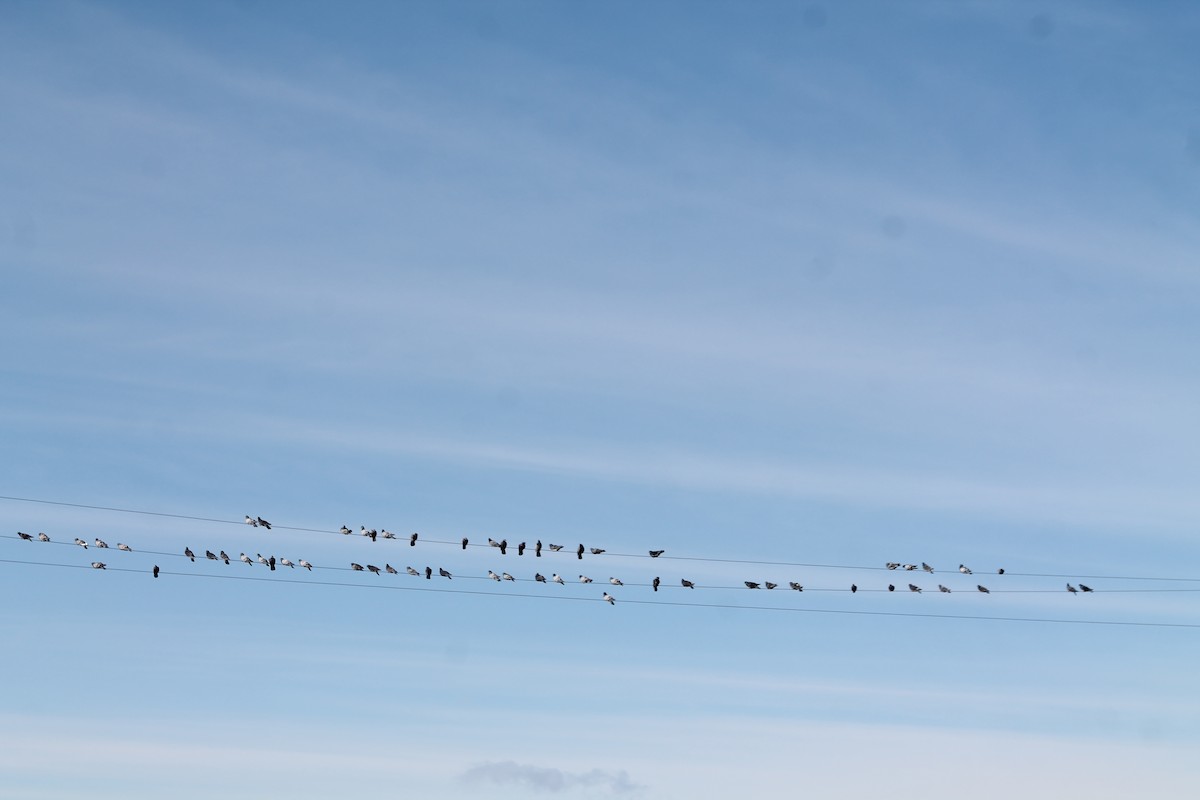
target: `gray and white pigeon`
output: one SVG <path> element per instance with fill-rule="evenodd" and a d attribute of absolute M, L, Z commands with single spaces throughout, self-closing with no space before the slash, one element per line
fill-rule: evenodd
<path fill-rule="evenodd" d="M 255 527 L 259 526 L 258 525 L 257 520 L 253 518 L 248 515 L 245 515 L 245 524 Z"/>
<path fill-rule="evenodd" d="M 592 583 L 594 581 L 591 578 L 580 574 L 579 578 L 580 582 L 586 584 Z"/>
<path fill-rule="evenodd" d="M 252 559 L 243 552 L 239 557 L 241 561 L 251 566 L 253 563 Z"/>
<path fill-rule="evenodd" d="M 80 538 L 76 537 L 74 540 L 75 544 L 80 546 L 86 550 L 88 546 L 86 542 Z"/>
<path fill-rule="evenodd" d="M 921 566 L 923 570 L 933 575 L 934 570 L 931 566 L 924 562 L 922 562 Z"/>
<path fill-rule="evenodd" d="M 266 566 L 270 566 L 269 560 L 260 553 L 255 555 L 257 555 L 257 562 Z"/>
<path fill-rule="evenodd" d="M 408 565 L 406 568 L 407 573 L 413 576 L 418 576 L 419 578 L 420 572 L 415 569 Z"/>
<path fill-rule="evenodd" d="M 504 571 L 501 576 L 503 580 L 506 580 L 511 582 L 515 582 L 515 577 L 510 574 Z"/>
<path fill-rule="evenodd" d="M 108 547 L 107 543 L 97 537 L 94 542 L 95 547 L 107 549 Z"/>
<path fill-rule="evenodd" d="M 803 586 L 799 583 L 792 580 L 789 584 L 790 588 L 797 591 L 803 591 Z"/>
<path fill-rule="evenodd" d="M 281 558 L 279 563 L 284 566 L 294 569 L 296 564 L 289 559 L 285 557 Z"/>
<path fill-rule="evenodd" d="M 559 575 L 555 573 L 552 576 L 551 580 L 561 585 L 565 585 L 563 578 Z"/>
<path fill-rule="evenodd" d="M 497 582 L 501 582 L 501 577 L 493 571 L 489 569 L 488 572 L 488 577 L 492 579 Z"/>
<path fill-rule="evenodd" d="M 394 533 L 385 529 L 378 532 L 381 537 L 385 539 L 394 539 L 396 538 Z"/>
<path fill-rule="evenodd" d="M 1067 591 L 1075 595 L 1078 591 L 1074 586 L 1069 583 L 1066 586 Z"/>
<path fill-rule="evenodd" d="M 227 566 L 229 564 L 231 559 L 226 553 L 223 549 L 219 554 L 221 558 Z"/>
<path fill-rule="evenodd" d="M 775 583 L 769 582 L 765 582 L 765 585 L 764 583 L 765 588 L 769 590 L 777 588 L 777 584 Z"/>
<path fill-rule="evenodd" d="M 564 545 L 548 544 L 549 549 L 555 552 L 561 551 Z"/>
<path fill-rule="evenodd" d="M 218 560 L 218 557 L 210 550 L 206 550 L 206 558 L 209 560 Z"/>
<path fill-rule="evenodd" d="M 968 575 L 972 574 L 972 570 L 961 563 L 958 569 L 959 569 L 960 573 Z"/>
<path fill-rule="evenodd" d="M 195 557 L 193 552 L 189 548 L 185 547 L 184 555 L 190 559 L 193 563 L 195 561 Z"/>
<path fill-rule="evenodd" d="M 353 532 L 347 526 L 343 524 L 341 527 L 339 532 L 344 535 L 349 535 Z"/>
<path fill-rule="evenodd" d="M 590 550 L 591 554 L 596 555 L 602 554 L 606 552 L 606 549 L 593 547 Z"/>
<path fill-rule="evenodd" d="M 620 586 L 624 583 L 619 579 L 614 577 L 610 577 L 609 582 L 613 585 Z"/>
<path fill-rule="evenodd" d="M 269 530 L 272 528 L 271 524 L 260 516 L 256 520 L 259 526 L 263 527 Z"/>
<path fill-rule="evenodd" d="M 313 569 L 313 565 L 308 561 L 304 559 L 300 559 L 298 562 L 299 566 L 300 566 L 310 571 Z"/>
<path fill-rule="evenodd" d="M 611 605 L 615 605 L 615 598 L 604 591 L 603 596 L 603 600 L 607 601 Z"/>
<path fill-rule="evenodd" d="M 123 543 L 118 543 L 117 549 L 126 552 L 132 552 L 132 548 L 128 545 Z"/>
<path fill-rule="evenodd" d="M 50 542 L 50 537 L 43 532 L 39 532 L 37 536 L 38 540 L 42 542 Z"/>
<path fill-rule="evenodd" d="M 103 562 L 96 561 L 91 563 L 91 566 L 95 569 L 106 569 L 106 564 Z"/>
<path fill-rule="evenodd" d="M 939 584 L 938 588 L 940 592 L 945 593 L 951 593 L 951 589 L 943 585 Z"/>

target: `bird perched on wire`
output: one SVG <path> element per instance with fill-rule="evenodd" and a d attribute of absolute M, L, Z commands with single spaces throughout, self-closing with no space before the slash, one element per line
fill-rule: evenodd
<path fill-rule="evenodd" d="M 368 564 L 367 569 L 374 574 L 379 575 L 381 574 L 381 569 L 376 566 Z"/>
<path fill-rule="evenodd" d="M 1074 586 L 1069 583 L 1066 586 L 1067 591 L 1075 595 L 1078 591 Z"/>
<path fill-rule="evenodd" d="M 1079 584 L 1079 588 L 1081 591 L 1090 593 L 1093 592 L 1093 589 L 1081 583 Z"/>
<path fill-rule="evenodd" d="M 945 593 L 951 593 L 951 589 L 943 585 L 939 584 L 938 587 L 940 592 Z"/>
<path fill-rule="evenodd" d="M 666 550 L 659 549 L 661 550 L 651 550 L 647 552 L 649 552 L 649 556 L 653 558 L 657 558 L 664 554 Z"/>
<path fill-rule="evenodd" d="M 518 546 L 518 555 L 522 557 L 526 548 L 526 544 L 523 540 Z"/>
<path fill-rule="evenodd" d="M 102 548 L 107 549 L 108 547 L 107 543 L 97 537 L 94 543 L 96 548 Z"/>
<path fill-rule="evenodd" d="M 500 546 L 500 542 L 489 537 L 488 540 L 489 546 L 499 548 Z"/>
<path fill-rule="evenodd" d="M 609 582 L 613 585 L 621 586 L 624 583 L 619 579 L 614 577 L 610 577 Z"/>
<path fill-rule="evenodd" d="M 548 544 L 549 550 L 556 552 L 563 550 L 563 545 L 553 544 Z"/>
<path fill-rule="evenodd" d="M 376 530 L 373 529 L 368 532 L 369 537 L 372 542 L 377 542 L 377 538 L 378 534 Z"/>
<path fill-rule="evenodd" d="M 910 591 L 910 592 L 921 593 L 921 588 L 911 583 L 907 585 Z"/>
<path fill-rule="evenodd" d="M 206 558 L 210 560 L 219 560 L 217 555 L 210 550 L 206 550 Z"/>
<path fill-rule="evenodd" d="M 852 593 L 856 593 L 858 589 L 857 585 L 852 583 L 850 590 Z"/>
<path fill-rule="evenodd" d="M 510 574 L 504 571 L 501 576 L 503 580 L 515 582 L 515 578 Z"/>
<path fill-rule="evenodd" d="M 249 565 L 253 565 L 253 561 L 244 552 L 240 554 L 239 559 L 243 562 Z"/>
<path fill-rule="evenodd" d="M 541 557 L 542 543 L 540 539 L 536 541 L 535 549 L 535 557 Z"/>
<path fill-rule="evenodd" d="M 431 567 L 427 566 L 424 571 L 425 579 L 430 580 L 432 575 L 432 571 Z"/>
<path fill-rule="evenodd" d="M 37 536 L 38 540 L 42 542 L 50 542 L 50 537 L 43 532 L 39 532 Z"/>
<path fill-rule="evenodd" d="M 380 531 L 379 535 L 385 539 L 394 539 L 396 538 L 394 533 L 385 529 Z"/>
<path fill-rule="evenodd" d="M 34 537 L 30 534 L 18 531 L 18 535 L 20 539 L 27 541 L 32 541 Z"/>
<path fill-rule="evenodd" d="M 268 560 L 268 564 L 271 571 L 275 571 L 276 567 L 276 558 L 272 555 Z"/>
<path fill-rule="evenodd" d="M 290 559 L 285 557 L 281 558 L 279 563 L 292 569 L 294 569 L 295 565 Z"/>
<path fill-rule="evenodd" d="M 410 546 L 415 546 L 418 539 L 419 534 L 415 531 L 410 537 Z"/>
<path fill-rule="evenodd" d="M 269 530 L 272 528 L 271 524 L 260 516 L 256 518 L 257 525 Z"/>
<path fill-rule="evenodd" d="M 406 567 L 406 572 L 410 575 L 419 577 L 420 573 L 419 571 L 409 566 Z"/>
<path fill-rule="evenodd" d="M 695 589 L 695 585 L 692 581 L 685 579 L 681 579 L 681 583 L 682 587 L 691 589 Z"/>
<path fill-rule="evenodd" d="M 195 561 L 195 557 L 193 552 L 189 548 L 185 547 L 184 555 L 190 559 L 193 563 Z"/>
<path fill-rule="evenodd" d="M 154 578 L 158 578 L 160 573 L 160 568 L 156 565 L 154 565 L 152 570 L 153 576 Z"/>
<path fill-rule="evenodd" d="M 552 575 L 551 580 L 561 585 L 565 585 L 564 579 L 556 573 Z"/>
<path fill-rule="evenodd" d="M 582 560 L 585 549 L 582 543 L 577 547 L 577 559 Z"/>
<path fill-rule="evenodd" d="M 304 559 L 300 559 L 298 563 L 300 566 L 311 572 L 313 565 L 308 561 Z"/>
<path fill-rule="evenodd" d="M 229 565 L 231 559 L 226 553 L 226 552 L 222 550 L 219 555 L 226 565 Z"/>
<path fill-rule="evenodd" d="M 257 562 L 265 566 L 269 566 L 269 561 L 260 553 L 258 553 L 256 558 Z"/>
<path fill-rule="evenodd" d="M 391 564 L 385 563 L 385 571 L 389 574 L 398 574 L 397 570 L 389 565 Z"/>
<path fill-rule="evenodd" d="M 541 573 L 535 573 L 535 582 L 546 583 L 546 579 Z"/>
<path fill-rule="evenodd" d="M 450 572 L 443 568 L 439 568 L 439 575 L 448 579 L 452 579 L 452 576 Z"/>
<path fill-rule="evenodd" d="M 596 555 L 602 554 L 606 552 L 606 549 L 593 547 L 590 550 L 591 554 Z"/>
<path fill-rule="evenodd" d="M 90 564 L 95 569 L 99 569 L 101 570 L 106 569 L 106 564 L 103 562 L 95 561 Z"/>
<path fill-rule="evenodd" d="M 888 587 L 888 591 L 890 592 L 894 592 L 895 588 L 893 584 L 889 584 Z"/>
<path fill-rule="evenodd" d="M 998 574 L 1000 575 L 1004 575 L 1005 573 L 1005 569 L 1003 568 L 999 568 L 998 570 Z"/>
<path fill-rule="evenodd" d="M 506 555 L 507 548 L 508 544 L 506 539 L 502 539 L 500 543 L 500 549 L 501 555 Z"/>
<path fill-rule="evenodd" d="M 789 585 L 792 590 L 799 591 L 803 591 L 803 586 L 799 583 L 794 581 L 790 581 Z"/>
<path fill-rule="evenodd" d="M 976 585 L 979 592 L 987 594 L 990 594 L 990 590 L 986 587 L 982 585 Z"/>
<path fill-rule="evenodd" d="M 923 570 L 933 575 L 934 570 L 931 566 L 924 562 L 922 562 L 921 566 Z"/>
<path fill-rule="evenodd" d="M 592 578 L 580 574 L 579 579 L 581 583 L 588 584 L 593 582 Z"/>
<path fill-rule="evenodd" d="M 900 562 L 887 562 L 885 567 L 889 570 L 896 570 L 900 566 Z"/>
<path fill-rule="evenodd" d="M 364 567 L 357 563 L 351 562 L 350 566 L 353 571 L 364 571 Z"/>
<path fill-rule="evenodd" d="M 349 535 L 353 532 L 344 523 L 340 529 L 340 533 L 344 535 Z"/>
<path fill-rule="evenodd" d="M 250 515 L 245 515 L 245 524 L 255 527 L 258 527 L 258 523 L 256 519 L 249 516 Z"/>
<path fill-rule="evenodd" d="M 960 573 L 968 575 L 973 574 L 971 569 L 960 563 L 959 568 Z"/>
<path fill-rule="evenodd" d="M 465 551 L 468 545 L 468 539 L 467 537 L 463 537 L 461 541 L 461 546 L 463 551 L 464 550 Z"/>
<path fill-rule="evenodd" d="M 88 546 L 86 542 L 80 538 L 76 537 L 73 542 L 86 550 Z"/>
<path fill-rule="evenodd" d="M 489 569 L 488 572 L 488 577 L 492 579 L 497 582 L 501 581 L 501 577 L 493 571 Z"/>
<path fill-rule="evenodd" d="M 603 596 L 603 600 L 607 602 L 611 605 L 615 605 L 615 598 L 604 591 Z"/>
<path fill-rule="evenodd" d="M 745 586 L 749 589 L 760 589 L 760 584 L 756 582 L 744 581 Z"/>
<path fill-rule="evenodd" d="M 652 582 L 653 591 L 657 592 L 661 581 L 659 577 L 655 577 Z"/>

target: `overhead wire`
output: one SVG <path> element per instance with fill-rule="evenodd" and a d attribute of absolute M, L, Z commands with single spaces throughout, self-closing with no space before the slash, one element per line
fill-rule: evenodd
<path fill-rule="evenodd" d="M 741 559 L 714 557 L 666 555 L 665 553 L 654 560 L 739 564 L 763 566 L 895 572 L 899 575 L 922 575 L 922 571 L 894 570 L 875 565 L 860 565 Z M 1 500 L 159 517 L 230 525 L 245 526 L 245 521 L 99 505 L 14 496 L 0 495 Z M 1185 577 L 1012 572 L 1006 570 L 1003 575 L 1007 577 L 1025 577 L 1132 581 L 1200 583 L 1200 577 Z M 278 524 L 272 523 L 270 530 L 290 531 L 340 536 L 342 532 L 329 529 Z M 419 543 L 462 547 L 462 541 L 423 538 Z M 605 551 L 604 555 L 619 558 L 651 559 L 648 554 L 611 552 Z M 546 549 L 544 556 L 569 556 L 575 554 L 574 549 L 558 551 Z M 990 572 L 970 573 L 979 579 L 998 574 Z M 474 548 L 494 547 L 489 544 L 468 542 L 468 546 Z M 391 540 L 401 544 L 408 542 L 408 536 L 398 536 Z M 956 575 L 957 571 L 944 571 L 943 574 Z"/>
<path fill-rule="evenodd" d="M 697 603 L 661 600 L 620 599 L 619 604 L 716 609 L 747 611 L 937 619 L 1076 625 L 1193 629 L 1200 629 L 1200 623 L 1182 623 L 1123 620 L 1095 620 L 955 614 L 944 614 L 842 609 L 826 609 L 732 604 L 728 603 Z M 605 599 L 546 594 L 488 592 L 466 589 L 419 586 L 407 586 L 238 575 L 160 571 L 159 576 L 224 580 L 281 583 L 346 588 L 425 592 L 479 596 L 567 601 L 591 603 L 605 603 Z M 0 563 L 68 569 L 94 569 L 88 565 L 66 564 L 9 559 L 0 559 Z M 148 570 L 106 566 L 104 571 L 145 575 Z"/>

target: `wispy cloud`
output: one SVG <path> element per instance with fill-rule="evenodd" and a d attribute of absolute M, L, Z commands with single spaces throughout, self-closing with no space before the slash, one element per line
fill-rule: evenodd
<path fill-rule="evenodd" d="M 500 786 L 515 786 L 545 793 L 560 793 L 578 789 L 600 789 L 616 794 L 628 794 L 644 788 L 632 781 L 625 770 L 609 770 L 595 769 L 585 772 L 573 773 L 554 768 L 541 767 L 509 761 L 483 763 L 464 772 L 460 778 L 465 782 L 475 784 L 490 784 Z"/>

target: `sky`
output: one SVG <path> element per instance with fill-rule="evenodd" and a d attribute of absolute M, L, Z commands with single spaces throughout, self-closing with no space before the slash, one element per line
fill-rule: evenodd
<path fill-rule="evenodd" d="M 1181 796 L 1200 779 L 1199 586 L 1200 366 L 1200 8 L 1185 2 L 407 2 L 6 2 L 0 3 L 0 498 L 0 686 L 0 798 L 386 798 L 684 798 L 759 794 L 987 800 L 1017 796 Z M 241 553 L 311 561 L 312 571 L 239 563 Z M 350 563 L 396 566 L 398 575 L 352 571 Z M 934 568 L 888 572 L 888 561 Z M 371 542 L 359 527 L 397 534 Z"/>

